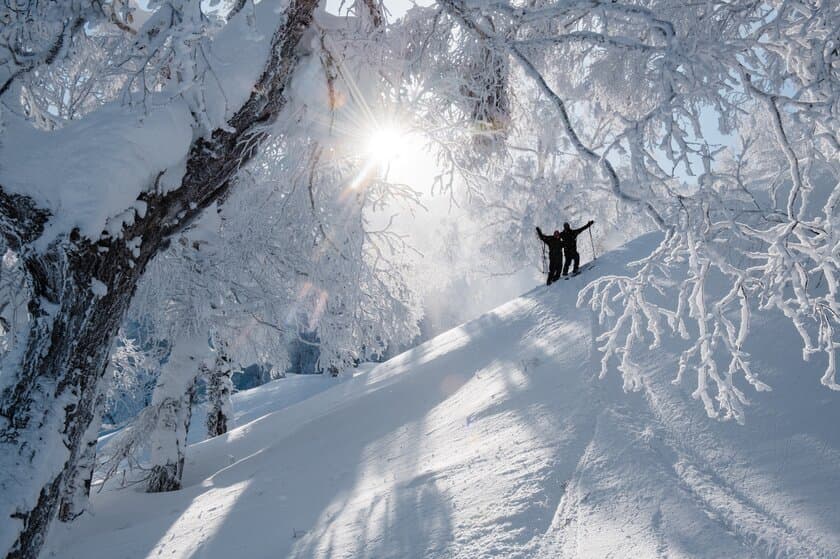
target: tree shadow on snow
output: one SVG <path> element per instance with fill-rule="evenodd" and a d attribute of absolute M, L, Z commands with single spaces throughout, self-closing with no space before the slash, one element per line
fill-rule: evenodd
<path fill-rule="evenodd" d="M 349 380 L 303 403 L 321 414 L 308 413 L 303 420 L 236 463 L 212 475 L 202 486 L 185 489 L 195 496 L 176 521 L 196 526 L 194 534 L 165 544 L 175 523 L 161 527 L 154 550 L 210 559 L 237 557 L 370 557 L 448 557 L 455 551 L 454 507 L 458 497 L 478 494 L 492 483 L 502 483 L 502 494 L 513 496 L 533 484 L 542 492 L 513 502 L 515 511 L 488 528 L 490 536 L 506 530 L 512 545 L 519 546 L 549 529 L 568 480 L 591 437 L 594 419 L 581 420 L 580 414 L 593 415 L 597 410 L 586 410 L 581 391 L 591 384 L 593 365 L 579 354 L 567 355 L 552 345 L 587 347 L 588 319 L 575 311 L 572 290 L 537 288 L 520 300 L 411 350 L 367 374 Z M 433 471 L 435 453 L 444 451 L 429 430 L 441 428 L 440 417 L 434 426 L 427 421 L 439 406 L 448 404 L 447 413 L 457 412 L 459 390 L 471 379 L 478 389 L 492 385 L 495 392 L 463 425 L 443 425 L 465 440 L 484 430 L 511 426 L 510 437 L 498 451 L 474 445 L 486 458 L 504 466 L 494 477 L 453 493 L 451 467 Z M 283 427 L 301 415 L 282 410 L 260 421 Z M 535 442 L 541 453 L 530 458 L 518 451 L 516 437 Z M 507 464 L 508 453 L 530 463 Z M 214 520 L 202 526 L 202 516 L 212 511 Z"/>
<path fill-rule="evenodd" d="M 202 557 L 381 557 L 442 556 L 452 537 L 450 500 L 437 481 L 438 474 L 425 468 L 430 449 L 425 449 L 427 415 L 497 357 L 499 337 L 486 336 L 502 327 L 515 337 L 529 325 L 527 312 L 512 316 L 487 315 L 463 326 L 446 341 L 442 352 L 440 344 L 424 344 L 397 358 L 389 367 L 399 368 L 406 364 L 410 370 L 393 374 L 373 372 L 346 382 L 338 387 L 350 396 L 347 402 L 326 414 L 306 422 L 273 445 L 213 476 L 214 490 L 248 479 L 247 485 L 226 512 L 224 518 L 196 555 Z"/>

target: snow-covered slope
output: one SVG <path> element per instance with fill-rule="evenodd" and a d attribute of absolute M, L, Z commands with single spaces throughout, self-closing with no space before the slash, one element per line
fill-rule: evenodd
<path fill-rule="evenodd" d="M 304 400 L 190 448 L 184 491 L 150 495 L 124 489 L 95 496 L 92 513 L 51 535 L 50 550 L 56 557 L 79 558 L 201 557 L 210 558 L 609 557 L 839 557 L 840 546 L 840 395 L 819 386 L 819 364 L 802 364 L 796 335 L 785 321 L 756 322 L 751 340 L 756 368 L 775 391 L 754 395 L 745 426 L 711 420 L 689 395 L 693 386 L 672 386 L 677 356 L 661 350 L 647 358 L 645 387 L 640 393 L 623 394 L 617 373 L 598 381 L 599 357 L 593 346 L 594 317 L 574 307 L 577 292 L 589 278 L 584 276 L 533 291 L 388 362 Z M 601 258 L 591 274 L 621 272 L 625 263 L 649 251 L 656 237 L 645 237 Z M 665 344 L 677 353 L 680 343 Z"/>

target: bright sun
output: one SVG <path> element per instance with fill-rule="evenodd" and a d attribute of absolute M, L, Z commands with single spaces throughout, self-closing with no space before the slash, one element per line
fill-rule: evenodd
<path fill-rule="evenodd" d="M 371 160 L 384 165 L 390 164 L 394 162 L 407 152 L 408 137 L 405 132 L 394 126 L 386 126 L 374 130 L 369 137 L 367 142 L 366 151 Z"/>
<path fill-rule="evenodd" d="M 358 188 L 362 177 L 380 173 L 384 174 L 389 182 L 398 183 L 411 186 L 418 191 L 430 192 L 435 179 L 437 166 L 436 162 L 424 145 L 422 136 L 412 129 L 400 127 L 394 120 L 369 128 L 362 137 L 361 154 L 365 161 L 362 169 L 352 188 Z"/>

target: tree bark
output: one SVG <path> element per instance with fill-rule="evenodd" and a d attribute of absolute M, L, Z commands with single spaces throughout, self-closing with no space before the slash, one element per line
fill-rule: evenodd
<path fill-rule="evenodd" d="M 96 463 L 96 450 L 100 428 L 102 423 L 102 411 L 105 398 L 104 394 L 100 391 L 96 398 L 93 418 L 85 434 L 76 468 L 66 474 L 67 477 L 59 506 L 58 518 L 63 522 L 70 522 L 82 514 L 86 507 L 90 494 L 91 485 Z"/>
<path fill-rule="evenodd" d="M 139 279 L 149 261 L 165 247 L 170 237 L 194 220 L 202 211 L 229 192 L 239 169 L 253 157 L 268 134 L 268 127 L 286 104 L 285 92 L 299 59 L 298 44 L 311 23 L 317 0 L 292 0 L 285 20 L 273 35 L 267 63 L 250 96 L 223 129 L 216 129 L 209 139 L 201 138 L 192 143 L 180 189 L 162 193 L 151 186 L 139 199 L 147 203 L 146 215 L 125 228 L 119 238 L 83 239 L 77 233 L 58 240 L 40 254 L 27 245 L 41 234 L 48 214 L 26 197 L 8 194 L 0 187 L 0 232 L 23 259 L 33 290 L 29 306 L 32 326 L 16 381 L 0 396 L 0 464 L 8 481 L 0 480 L 0 551 L 5 550 L 7 559 L 36 558 L 72 476 L 84 454 L 85 435 L 95 417 L 95 403 L 103 378 L 110 345 L 135 291 Z M 125 240 L 142 237 L 139 256 L 134 257 Z M 91 288 L 94 280 L 108 288 L 104 296 L 97 295 Z"/>
<path fill-rule="evenodd" d="M 228 425 L 231 418 L 231 396 L 233 387 L 231 379 L 232 372 L 230 360 L 223 347 L 218 352 L 213 369 L 208 373 L 207 384 L 208 406 L 206 426 L 208 437 L 215 437 L 228 432 Z"/>

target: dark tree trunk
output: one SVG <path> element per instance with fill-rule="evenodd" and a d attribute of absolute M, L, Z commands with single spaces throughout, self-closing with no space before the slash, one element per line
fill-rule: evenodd
<path fill-rule="evenodd" d="M 104 394 L 100 391 L 96 399 L 92 420 L 85 434 L 77 464 L 74 470 L 65 474 L 67 479 L 64 486 L 59 507 L 58 519 L 64 522 L 69 522 L 81 515 L 84 511 L 89 498 L 92 480 L 95 468 L 97 443 L 102 421 L 102 411 L 105 399 Z"/>
<path fill-rule="evenodd" d="M 14 457 L 13 467 L 20 476 L 31 470 L 36 477 L 24 480 L 41 486 L 33 506 L 25 507 L 13 501 L 3 506 L 16 521 L 3 521 L 3 530 L 11 528 L 19 530 L 17 541 L 9 551 L 8 557 L 36 557 L 61 496 L 73 492 L 73 475 L 85 451 L 84 436 L 94 417 L 95 405 L 112 338 L 127 307 L 142 267 L 129 268 L 126 264 L 129 253 L 123 241 L 98 243 L 109 248 L 107 253 L 97 252 L 95 244 L 78 240 L 56 243 L 44 255 L 24 255 L 24 261 L 33 283 L 33 295 L 29 308 L 34 320 L 17 380 L 3 395 L 0 413 L 6 420 L 0 435 L 0 452 Z M 101 298 L 89 288 L 94 278 L 108 286 L 108 292 Z M 16 500 L 26 496 L 10 494 Z"/>
<path fill-rule="evenodd" d="M 309 27 L 317 0 L 293 0 L 284 23 L 275 32 L 265 69 L 252 90 L 252 95 L 224 127 L 215 131 L 209 139 L 198 139 L 192 146 L 180 188 L 163 194 L 152 186 L 139 198 L 148 205 L 146 215 L 125 228 L 120 238 L 102 238 L 94 243 L 73 234 L 52 244 L 45 252 L 37 253 L 27 245 L 41 234 L 48 215 L 25 197 L 7 194 L 0 186 L 0 232 L 23 260 L 30 278 L 32 297 L 29 307 L 33 322 L 16 381 L 0 396 L 0 461 L 10 482 L 0 481 L 0 553 L 5 549 L 6 558 L 37 558 L 52 519 L 56 516 L 62 494 L 69 494 L 75 473 L 85 453 L 85 435 L 95 417 L 95 402 L 101 385 L 111 342 L 135 292 L 136 285 L 148 262 L 166 245 L 167 239 L 194 220 L 203 210 L 228 193 L 239 169 L 252 158 L 267 135 L 269 126 L 286 103 L 284 93 L 299 59 L 298 42 Z M 134 257 L 124 240 L 142 237 L 139 256 Z M 97 281 L 105 285 L 107 293 L 100 297 L 91 288 Z"/>

